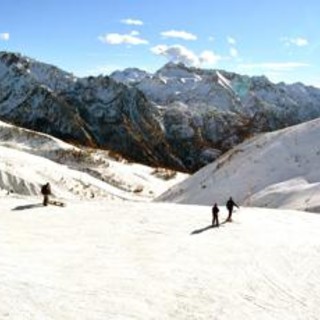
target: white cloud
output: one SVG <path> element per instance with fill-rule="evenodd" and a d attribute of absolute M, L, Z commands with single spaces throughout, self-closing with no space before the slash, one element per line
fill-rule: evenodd
<path fill-rule="evenodd" d="M 207 39 L 211 42 L 212 42 L 216 39 L 212 36 L 211 36 Z"/>
<path fill-rule="evenodd" d="M 182 63 L 188 66 L 199 66 L 203 64 L 214 64 L 222 58 L 210 51 L 203 51 L 199 56 L 190 50 L 183 46 L 179 45 L 168 46 L 166 45 L 159 45 L 150 49 L 154 54 L 159 55 L 166 57 L 169 61 L 177 63 Z"/>
<path fill-rule="evenodd" d="M 310 65 L 306 63 L 294 62 L 266 62 L 266 63 L 246 64 L 241 64 L 240 63 L 239 68 L 249 70 L 260 70 L 279 71 L 291 71 L 298 68 L 311 66 Z"/>
<path fill-rule="evenodd" d="M 236 43 L 236 42 L 235 38 L 229 36 L 228 38 L 227 36 L 227 42 L 231 45 L 235 45 Z"/>
<path fill-rule="evenodd" d="M 237 58 L 238 56 L 238 50 L 235 48 L 236 42 L 235 38 L 229 36 L 228 38 L 227 36 L 227 41 L 230 46 L 229 51 L 229 53 L 231 58 Z"/>
<path fill-rule="evenodd" d="M 193 34 L 189 33 L 185 31 L 171 30 L 167 31 L 161 32 L 161 35 L 166 38 L 177 38 L 185 40 L 196 40 L 197 38 L 197 36 Z"/>
<path fill-rule="evenodd" d="M 111 33 L 101 36 L 97 37 L 101 42 L 113 45 L 126 44 L 135 45 L 148 44 L 148 41 L 144 39 L 138 37 L 139 33 L 140 32 L 134 31 L 130 32 L 132 33 L 126 34 Z"/>
<path fill-rule="evenodd" d="M 293 45 L 300 47 L 307 46 L 309 43 L 307 39 L 302 37 L 290 38 L 286 37 L 281 39 L 284 44 L 288 46 Z"/>
<path fill-rule="evenodd" d="M 230 56 L 234 58 L 238 57 L 238 50 L 237 49 L 232 47 L 231 49 L 230 47 L 229 53 L 230 51 Z"/>
<path fill-rule="evenodd" d="M 4 41 L 8 41 L 10 38 L 10 34 L 6 32 L 4 33 L 0 33 L 0 40 Z"/>
<path fill-rule="evenodd" d="M 131 31 L 130 35 L 133 36 L 137 36 L 141 33 L 139 31 L 133 30 L 135 31 Z"/>
<path fill-rule="evenodd" d="M 293 39 L 293 43 L 297 45 L 298 46 L 305 46 L 309 44 L 307 39 L 303 38 L 295 38 L 297 39 Z"/>
<path fill-rule="evenodd" d="M 129 19 L 125 19 L 121 20 L 121 23 L 129 25 L 142 25 L 144 24 L 143 21 L 135 19 L 127 18 Z"/>
<path fill-rule="evenodd" d="M 191 65 L 191 66 L 199 64 L 199 60 L 197 56 L 191 51 L 184 47 L 180 45 L 166 46 L 168 45 L 159 45 L 152 48 L 151 47 L 151 52 L 152 52 L 157 55 L 161 55 L 165 57 L 170 61 L 178 63 L 179 62 L 181 62 L 187 65 Z"/>
<path fill-rule="evenodd" d="M 208 64 L 212 65 L 217 63 L 221 58 L 220 56 L 215 54 L 214 52 L 206 50 L 207 51 L 204 51 L 200 54 L 199 59 L 201 64 Z"/>

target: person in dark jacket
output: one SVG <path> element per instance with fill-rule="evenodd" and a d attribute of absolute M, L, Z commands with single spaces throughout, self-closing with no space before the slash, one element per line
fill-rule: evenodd
<path fill-rule="evenodd" d="M 226 204 L 226 205 L 228 212 L 228 216 L 226 220 L 227 221 L 231 222 L 232 220 L 232 215 L 234 206 L 236 206 L 238 208 L 240 207 L 233 201 L 232 197 L 230 197 Z"/>
<path fill-rule="evenodd" d="M 46 206 L 48 205 L 49 201 L 49 195 L 51 195 L 51 187 L 49 182 L 47 183 L 41 187 L 41 192 L 44 197 L 43 201 L 43 205 Z"/>
<path fill-rule="evenodd" d="M 215 226 L 219 227 L 219 219 L 218 217 L 219 209 L 216 202 L 215 204 L 214 202 L 214 206 L 212 208 L 212 214 L 213 218 L 212 222 L 212 226 L 215 227 Z"/>

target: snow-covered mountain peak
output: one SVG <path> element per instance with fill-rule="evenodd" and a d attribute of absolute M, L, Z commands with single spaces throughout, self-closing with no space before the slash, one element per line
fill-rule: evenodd
<path fill-rule="evenodd" d="M 47 88 L 52 91 L 59 91 L 67 89 L 71 84 L 77 80 L 77 79 L 73 74 L 63 71 L 56 67 L 47 63 L 39 62 L 33 59 L 23 56 L 19 53 L 5 52 L 0 52 L 0 70 L 6 68 L 6 72 L 11 72 L 20 76 L 29 77 L 30 81 L 34 81 Z"/>
<path fill-rule="evenodd" d="M 154 74 L 154 77 L 162 77 L 179 80 L 180 79 L 189 78 L 187 79 L 194 78 L 198 78 L 197 74 L 190 68 L 181 63 L 176 64 L 177 63 L 172 63 L 168 63 L 165 65 Z"/>
<path fill-rule="evenodd" d="M 121 71 L 115 71 L 109 76 L 112 78 L 116 81 L 122 83 L 129 84 L 139 82 L 143 79 L 151 76 L 151 74 L 145 71 L 141 70 L 137 68 L 127 68 Z"/>

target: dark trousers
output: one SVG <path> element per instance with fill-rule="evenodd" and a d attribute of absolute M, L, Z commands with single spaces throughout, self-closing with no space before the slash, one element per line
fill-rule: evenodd
<path fill-rule="evenodd" d="M 212 226 L 219 226 L 219 223 L 218 214 L 216 213 L 213 214 Z"/>
<path fill-rule="evenodd" d="M 43 204 L 45 206 L 47 206 L 49 201 L 49 196 L 48 195 L 44 195 Z"/>
<path fill-rule="evenodd" d="M 232 216 L 233 208 L 229 208 L 228 211 L 228 216 L 227 221 L 231 221 L 232 220 Z"/>

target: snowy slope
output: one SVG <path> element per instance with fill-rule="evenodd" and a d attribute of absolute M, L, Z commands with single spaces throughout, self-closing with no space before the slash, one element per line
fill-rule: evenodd
<path fill-rule="evenodd" d="M 111 74 L 110 77 L 116 81 L 124 84 L 129 85 L 132 83 L 138 82 L 148 77 L 149 77 L 153 76 L 151 74 L 145 71 L 141 70 L 137 68 L 128 68 L 122 71 L 116 71 Z"/>
<path fill-rule="evenodd" d="M 308 213 L 242 208 L 234 223 L 222 225 L 219 229 L 206 228 L 211 222 L 210 207 L 185 206 L 173 204 L 148 204 L 112 201 L 70 203 L 67 208 L 47 207 L 32 207 L 38 203 L 30 199 L 0 198 L 0 275 L 0 318 L 14 320 L 69 320 L 142 319 L 181 320 L 191 319 L 248 320 L 314 320 L 319 318 L 320 306 L 319 216 Z M 226 218 L 223 210 L 220 218 Z"/>
<path fill-rule="evenodd" d="M 52 184 L 55 195 L 64 198 L 85 198 L 100 197 L 128 199 L 151 199 L 165 190 L 170 186 L 184 179 L 188 175 L 174 172 L 155 170 L 154 168 L 127 162 L 122 159 L 118 160 L 107 151 L 81 148 L 76 147 L 48 135 L 10 125 L 0 121 L 0 190 L 4 193 L 12 192 L 22 195 L 39 195 L 40 185 L 48 181 Z M 165 175 L 169 175 L 167 180 Z"/>
<path fill-rule="evenodd" d="M 262 135 L 243 143 L 224 155 L 215 162 L 207 166 L 189 178 L 165 193 L 158 200 L 162 200 L 182 203 L 210 205 L 214 202 L 224 204 L 229 196 L 233 196 L 235 200 L 244 205 L 279 208 L 287 208 L 320 212 L 320 117 L 318 119 L 282 130 Z"/>

